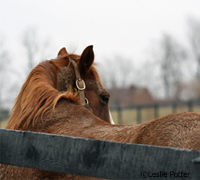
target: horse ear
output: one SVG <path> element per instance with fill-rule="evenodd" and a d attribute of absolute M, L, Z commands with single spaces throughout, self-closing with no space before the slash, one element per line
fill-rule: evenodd
<path fill-rule="evenodd" d="M 64 47 L 61 49 L 60 50 L 58 53 L 58 56 L 63 56 L 67 54 L 68 54 L 68 53 L 65 47 Z"/>
<path fill-rule="evenodd" d="M 86 47 L 81 56 L 78 62 L 78 64 L 79 70 L 81 74 L 86 74 L 93 62 L 94 60 L 94 56 L 93 47 L 92 45 L 87 47 Z"/>

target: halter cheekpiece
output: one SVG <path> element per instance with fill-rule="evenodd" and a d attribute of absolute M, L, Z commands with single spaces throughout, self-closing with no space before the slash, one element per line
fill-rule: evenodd
<path fill-rule="evenodd" d="M 70 62 L 72 63 L 74 68 L 76 81 L 75 80 L 76 87 L 79 93 L 79 96 L 81 105 L 82 105 L 88 109 L 92 112 L 92 110 L 89 106 L 89 102 L 87 98 L 86 99 L 84 91 L 86 87 L 84 80 L 81 77 L 77 64 L 74 60 L 69 57 Z"/>

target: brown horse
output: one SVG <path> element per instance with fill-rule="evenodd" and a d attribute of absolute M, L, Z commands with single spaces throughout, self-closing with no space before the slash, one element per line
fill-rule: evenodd
<path fill-rule="evenodd" d="M 40 74 L 41 68 L 39 72 L 34 69 L 33 70 L 22 88 L 15 104 L 13 113 L 10 120 L 7 128 L 14 129 L 19 129 L 64 135 L 89 138 L 122 142 L 155 145 L 200 150 L 200 143 L 199 139 L 200 133 L 200 115 L 196 113 L 190 113 L 172 114 L 140 125 L 134 126 L 113 125 L 102 120 L 81 104 L 79 94 L 78 92 L 69 79 L 65 80 L 66 84 L 63 88 L 67 90 L 62 93 L 54 92 L 55 86 L 56 88 L 55 74 L 53 73 L 49 75 L 47 72 L 43 78 L 37 79 L 41 76 L 34 77 L 34 75 Z M 83 177 L 83 176 L 52 172 L 7 165 L 0 165 L 0 179 L 33 179 L 37 180 L 42 179 L 75 179 L 79 180 L 84 179 L 97 180 L 97 178 Z M 56 69 L 62 65 L 63 61 L 59 63 L 49 61 L 48 64 Z M 90 73 L 94 76 L 90 79 L 97 79 L 98 75 L 93 72 L 93 67 L 90 67 Z M 45 85 L 47 78 L 49 86 L 45 87 L 49 90 L 44 92 L 40 88 Z M 63 59 L 67 59 L 67 57 L 74 58 L 73 56 L 68 55 Z M 43 63 L 39 66 L 46 68 Z M 101 98 L 107 103 L 108 99 Z M 93 99 L 89 99 L 90 93 L 87 97 L 91 102 Z M 90 59 L 90 55 L 88 55 L 86 59 Z M 93 98 L 97 97 L 95 94 Z M 57 72 L 55 70 L 51 72 Z M 87 83 L 86 77 L 84 77 Z M 89 51 L 91 52 L 91 47 Z"/>

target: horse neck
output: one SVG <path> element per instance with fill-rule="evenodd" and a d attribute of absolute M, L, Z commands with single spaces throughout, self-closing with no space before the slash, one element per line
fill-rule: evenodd
<path fill-rule="evenodd" d="M 138 131 L 143 127 L 139 125 L 138 126 L 128 125 L 114 125 L 108 124 L 106 125 L 96 125 L 95 130 L 92 132 L 90 132 L 90 138 L 103 140 L 107 140 L 111 141 L 127 143 L 134 143 L 137 138 Z"/>
<path fill-rule="evenodd" d="M 139 126 L 131 126 L 113 125 L 102 120 L 90 112 L 90 111 L 83 107 L 83 106 L 68 102 L 69 101 L 62 99 L 57 105 L 54 114 L 52 115 L 49 114 L 46 118 L 50 121 L 54 121 L 54 123 L 47 123 L 52 125 L 46 128 L 46 132 L 49 133 L 64 135 L 95 139 L 104 140 L 108 140 L 112 141 L 121 142 L 133 143 L 136 137 L 137 133 L 141 127 Z"/>

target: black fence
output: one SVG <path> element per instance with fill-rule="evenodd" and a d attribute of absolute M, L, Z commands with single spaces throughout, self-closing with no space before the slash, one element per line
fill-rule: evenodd
<path fill-rule="evenodd" d="M 4 119 L 7 119 L 9 116 L 9 110 L 0 109 L 0 121 Z"/>
<path fill-rule="evenodd" d="M 108 179 L 188 179 L 193 179 L 195 180 L 200 179 L 200 151 L 189 150 L 183 149 L 164 147 L 146 145 L 122 143 L 107 141 L 82 138 L 41 133 L 23 131 L 0 129 L 0 163 L 5 164 L 44 170 L 72 174 Z"/>
<path fill-rule="evenodd" d="M 200 104 L 200 99 L 194 99 L 196 100 L 182 101 L 174 101 L 162 103 L 158 103 L 139 105 L 134 105 L 126 107 L 121 107 L 120 105 L 114 106 L 110 108 L 111 112 L 113 111 L 117 111 L 117 123 L 119 124 L 123 124 L 123 120 L 122 111 L 127 110 L 136 110 L 136 120 L 137 124 L 141 124 L 142 123 L 141 118 L 142 120 L 142 112 L 141 114 L 142 109 L 152 108 L 154 112 L 153 115 L 154 113 L 153 119 L 159 118 L 159 117 L 163 116 L 163 115 L 159 113 L 159 109 L 166 107 L 171 107 L 171 112 L 169 113 L 177 113 L 177 111 L 178 107 L 185 106 L 187 107 L 185 111 L 183 112 L 194 112 L 194 107 L 198 107 L 199 107 L 199 109 L 197 111 L 196 108 L 195 108 L 195 112 L 200 112 Z M 116 119 L 115 120 L 116 122 Z"/>

